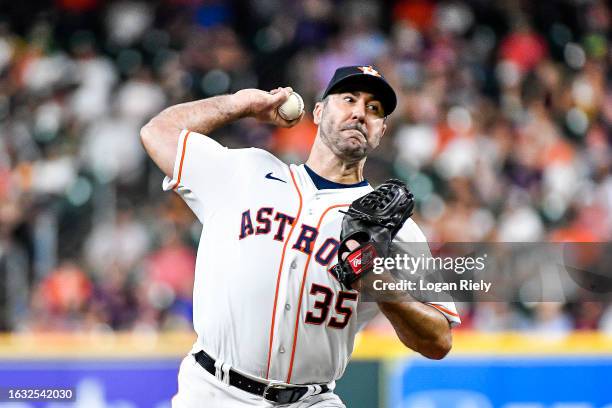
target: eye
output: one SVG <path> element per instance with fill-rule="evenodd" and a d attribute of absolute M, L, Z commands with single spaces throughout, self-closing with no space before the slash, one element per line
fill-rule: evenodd
<path fill-rule="evenodd" d="M 348 95 L 343 98 L 345 100 L 343 101 L 350 102 L 354 102 L 355 99 L 351 96 Z"/>
<path fill-rule="evenodd" d="M 378 113 L 377 114 L 381 112 L 381 109 L 379 105 L 377 104 L 369 104 L 368 103 L 367 108 L 374 113 Z"/>

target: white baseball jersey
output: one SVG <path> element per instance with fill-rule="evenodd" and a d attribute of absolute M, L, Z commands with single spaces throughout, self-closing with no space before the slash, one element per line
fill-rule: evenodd
<path fill-rule="evenodd" d="M 353 349 L 355 336 L 379 310 L 375 302 L 361 302 L 358 291 L 344 289 L 328 271 L 336 262 L 343 213 L 352 201 L 373 190 L 366 182 L 347 187 L 318 178 L 303 165 L 287 165 L 268 152 L 256 148 L 228 149 L 206 136 L 185 130 L 180 135 L 173 177 L 164 179 L 164 190 L 176 189 L 203 224 L 197 257 L 194 288 L 194 327 L 198 337 L 191 352 L 204 350 L 214 358 L 238 371 L 261 378 L 295 384 L 329 383 L 342 376 Z M 425 236 L 410 218 L 397 236 L 407 242 L 425 242 Z M 454 325 L 460 322 L 453 302 L 434 305 Z"/>

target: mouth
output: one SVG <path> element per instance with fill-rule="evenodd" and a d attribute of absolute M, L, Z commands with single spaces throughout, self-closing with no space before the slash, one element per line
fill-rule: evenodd
<path fill-rule="evenodd" d="M 367 139 L 365 135 L 359 130 L 357 129 L 350 128 L 348 129 L 343 129 L 343 131 L 348 132 L 350 133 L 349 138 L 353 138 L 357 139 L 362 142 L 365 142 Z"/>

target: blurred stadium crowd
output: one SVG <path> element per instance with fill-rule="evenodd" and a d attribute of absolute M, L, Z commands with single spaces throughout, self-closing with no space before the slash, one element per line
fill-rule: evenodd
<path fill-rule="evenodd" d="M 3 2 L 0 6 L 0 331 L 190 330 L 193 265 L 200 228 L 176 194 L 161 192 L 162 175 L 146 157 L 139 140 L 139 128 L 165 106 L 249 87 L 268 89 L 287 84 L 302 94 L 310 110 L 338 65 L 375 64 L 396 87 L 400 103 L 381 146 L 367 161 L 366 176 L 374 185 L 391 176 L 406 180 L 418 199 L 417 221 L 431 241 L 609 241 L 612 235 L 612 96 L 611 7 L 598 0 L 504 1 L 469 0 L 463 1 L 403 0 L 393 1 L 283 0 L 180 0 L 136 1 L 56 0 L 51 8 L 44 2 Z M 463 327 L 485 330 L 526 330 L 561 333 L 576 329 L 598 329 L 612 332 L 612 309 L 606 303 L 571 301 L 527 306 L 501 303 L 463 305 Z M 260 146 L 293 163 L 305 159 L 317 128 L 308 117 L 294 129 L 277 129 L 244 120 L 212 135 L 229 147 Z"/>

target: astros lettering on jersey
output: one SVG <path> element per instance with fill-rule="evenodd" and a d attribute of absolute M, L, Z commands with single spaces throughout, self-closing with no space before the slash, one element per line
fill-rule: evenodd
<path fill-rule="evenodd" d="M 349 186 L 334 183 L 319 177 L 304 165 L 287 165 L 268 152 L 257 148 L 227 149 L 205 135 L 183 130 L 180 136 L 173 177 L 166 177 L 163 184 L 165 190 L 174 189 L 185 201 L 203 224 L 196 265 L 194 289 L 194 327 L 198 337 L 191 352 L 203 350 L 225 366 L 254 377 L 294 384 L 331 384 L 343 374 L 353 350 L 355 336 L 378 312 L 377 303 L 360 301 L 359 291 L 344 289 L 328 271 L 335 264 L 343 213 L 353 200 L 371 191 L 372 187 L 365 181 Z M 406 242 L 426 242 L 425 236 L 410 218 L 395 239 Z M 454 325 L 460 322 L 453 302 L 432 304 Z"/>

